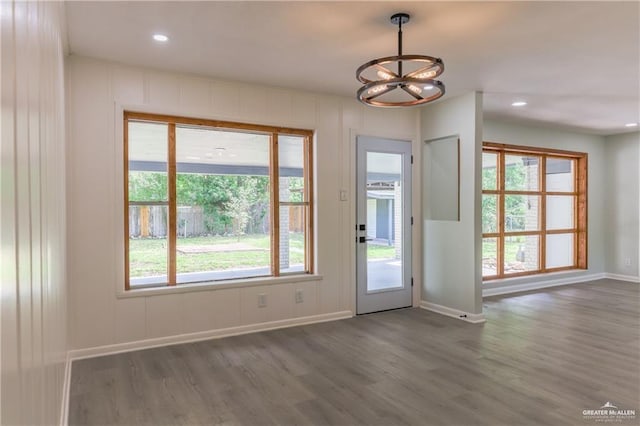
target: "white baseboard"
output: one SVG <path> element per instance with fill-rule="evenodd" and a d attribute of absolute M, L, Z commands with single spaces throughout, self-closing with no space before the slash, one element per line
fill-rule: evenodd
<path fill-rule="evenodd" d="M 152 348 L 226 337 L 295 326 L 332 321 L 354 317 L 352 311 L 341 311 L 332 313 L 316 315 L 262 323 L 239 326 L 222 329 L 209 330 L 201 332 L 190 333 L 123 343 L 73 350 L 69 351 L 70 360 L 76 360 Z"/>
<path fill-rule="evenodd" d="M 441 305 L 425 301 L 421 301 L 419 306 L 420 308 L 461 320 L 472 323 L 484 323 L 486 320 L 483 314 L 473 314 L 451 308 Z"/>
<path fill-rule="evenodd" d="M 636 276 L 632 276 L 624 275 L 609 273 L 605 273 L 605 278 L 623 281 L 631 282 L 636 283 L 640 283 L 640 277 Z"/>
<path fill-rule="evenodd" d="M 68 414 L 70 393 L 71 377 L 71 358 L 69 352 L 67 352 L 65 360 L 65 365 L 63 381 L 63 385 L 61 402 L 60 419 L 60 426 L 68 426 Z"/>
<path fill-rule="evenodd" d="M 533 282 L 521 284 L 507 285 L 499 287 L 489 288 L 483 289 L 483 297 L 493 296 L 514 293 L 522 292 L 546 288 L 581 283 L 606 278 L 607 274 L 601 273 L 594 274 L 564 278 Z"/>

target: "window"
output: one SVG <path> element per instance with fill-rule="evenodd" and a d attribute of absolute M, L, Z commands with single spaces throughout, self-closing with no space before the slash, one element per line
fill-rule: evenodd
<path fill-rule="evenodd" d="M 571 269 L 587 269 L 587 212 L 586 207 L 587 185 L 587 154 L 581 153 L 514 146 L 484 142 L 482 158 L 482 255 L 483 279 L 487 280 Z"/>
<path fill-rule="evenodd" d="M 128 112 L 124 112 L 125 214 L 125 289 L 155 286 L 170 286 L 188 283 L 312 273 L 312 162 L 311 155 L 312 131 Z"/>

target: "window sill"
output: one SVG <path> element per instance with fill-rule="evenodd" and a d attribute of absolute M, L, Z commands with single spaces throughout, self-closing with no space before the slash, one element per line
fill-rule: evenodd
<path fill-rule="evenodd" d="M 241 279 L 237 280 L 220 282 L 207 282 L 188 284 L 182 284 L 175 286 L 171 286 L 133 289 L 126 291 L 120 289 L 116 295 L 118 299 L 141 297 L 203 291 L 212 291 L 231 288 L 240 288 L 281 284 L 297 282 L 318 281 L 323 280 L 323 276 L 315 274 L 302 274 L 298 275 L 292 275 L 276 277 L 268 277 Z"/>
<path fill-rule="evenodd" d="M 521 275 L 510 277 L 486 280 L 483 280 L 482 284 L 484 289 L 491 288 L 496 288 L 516 284 L 523 281 L 532 281 L 536 279 L 541 280 L 545 280 L 572 274 L 581 273 L 587 273 L 589 269 L 576 268 L 565 270 L 533 274 Z"/>

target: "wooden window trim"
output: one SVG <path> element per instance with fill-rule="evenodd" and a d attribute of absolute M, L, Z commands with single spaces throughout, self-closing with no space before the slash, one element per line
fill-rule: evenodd
<path fill-rule="evenodd" d="M 128 118 L 126 114 L 124 114 L 123 123 L 123 165 L 124 175 L 123 184 L 124 204 L 123 202 L 124 210 L 123 216 L 124 220 L 124 269 L 125 279 L 124 286 L 127 292 L 130 288 L 129 239 L 129 213 L 130 205 L 128 188 L 129 184 L 128 173 L 129 173 L 128 160 Z"/>
<path fill-rule="evenodd" d="M 168 216 L 167 243 L 168 257 L 168 286 L 175 286 L 177 281 L 177 207 L 176 176 L 177 171 L 176 162 L 176 123 L 168 123 L 168 172 L 167 181 L 169 203 Z"/>
<path fill-rule="evenodd" d="M 497 154 L 497 190 L 482 190 L 483 195 L 497 195 L 498 232 L 482 233 L 482 239 L 491 238 L 497 240 L 496 255 L 496 274 L 483 276 L 483 281 L 540 274 L 544 273 L 587 268 L 587 231 L 588 227 L 587 216 L 587 167 L 588 155 L 585 153 L 533 147 L 527 147 L 491 142 L 483 142 L 483 152 Z M 539 259 L 539 266 L 538 270 L 504 274 L 504 246 L 506 237 L 536 235 L 539 239 L 538 253 Z M 504 227 L 505 219 L 505 207 L 504 198 L 508 195 L 524 195 L 540 197 L 539 224 L 539 230 L 531 231 L 505 231 Z M 521 191 L 505 190 L 505 155 L 533 155 L 541 157 L 538 180 L 539 191 Z M 546 230 L 546 204 L 548 196 L 574 196 L 574 228 Z M 548 158 L 569 159 L 575 161 L 574 186 L 574 191 L 546 191 L 546 167 Z M 573 265 L 553 268 L 546 268 L 546 236 L 560 234 L 574 234 Z"/>
<path fill-rule="evenodd" d="M 313 130 L 204 119 L 131 111 L 123 111 L 123 154 L 124 234 L 125 290 L 130 290 L 129 219 L 129 207 L 135 205 L 160 205 L 168 207 L 167 242 L 167 282 L 157 286 L 177 286 L 177 222 L 176 165 L 176 125 L 183 125 L 270 135 L 269 156 L 271 235 L 271 278 L 286 275 L 306 275 L 314 273 L 314 228 L 313 213 L 314 209 L 313 196 Z M 129 201 L 128 182 L 129 169 L 128 165 L 129 121 L 153 122 L 167 124 L 168 130 L 167 140 L 168 146 L 168 168 L 167 173 L 168 201 L 153 201 L 147 202 Z M 297 205 L 304 206 L 305 234 L 305 271 L 281 274 L 279 262 L 280 228 L 279 206 Z M 279 202 L 278 135 L 299 136 L 303 138 L 303 177 L 304 185 L 303 202 Z"/>
<path fill-rule="evenodd" d="M 280 243 L 280 217 L 279 184 L 278 140 L 278 133 L 272 133 L 270 141 L 270 169 L 271 191 L 271 202 L 272 206 L 271 213 L 271 252 L 271 271 L 274 276 L 280 276 L 280 255 L 279 251 Z"/>

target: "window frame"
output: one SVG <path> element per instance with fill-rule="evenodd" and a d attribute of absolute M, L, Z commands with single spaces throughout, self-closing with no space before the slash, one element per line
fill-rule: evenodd
<path fill-rule="evenodd" d="M 487 238 L 495 238 L 497 242 L 496 247 L 496 274 L 492 275 L 482 276 L 483 281 L 488 281 L 569 270 L 587 269 L 588 254 L 587 247 L 587 231 L 588 227 L 587 206 L 587 176 L 588 154 L 562 150 L 504 144 L 492 142 L 483 142 L 482 153 L 490 153 L 497 154 L 496 190 L 492 190 L 481 188 L 482 195 L 493 195 L 497 197 L 497 232 L 487 233 L 482 232 L 482 241 Z M 505 238 L 512 236 L 535 236 L 539 237 L 538 254 L 538 269 L 535 270 L 504 274 Z M 517 195 L 536 196 L 540 197 L 538 217 L 539 226 L 537 231 L 505 231 L 505 198 L 509 195 Z M 505 189 L 505 155 L 528 155 L 535 156 L 540 158 L 538 189 L 534 191 L 510 190 Z M 547 196 L 574 196 L 573 228 L 547 230 L 546 211 Z M 574 234 L 573 264 L 569 266 L 546 268 L 546 240 L 547 236 L 557 234 Z M 547 181 L 546 166 L 548 158 L 555 159 L 569 159 L 575 161 L 575 167 L 573 191 L 546 191 Z"/>
<path fill-rule="evenodd" d="M 125 291 L 138 290 L 130 286 L 129 229 L 129 205 L 167 205 L 167 282 L 141 288 L 154 288 L 177 287 L 177 205 L 176 182 L 177 171 L 176 162 L 176 126 L 185 125 L 220 130 L 270 135 L 269 157 L 270 203 L 270 213 L 271 274 L 255 277 L 261 279 L 298 275 L 303 276 L 314 274 L 314 231 L 313 144 L 314 130 L 302 129 L 243 123 L 219 120 L 193 118 L 178 116 L 124 110 L 123 115 L 123 169 L 124 233 L 124 283 Z M 159 202 L 129 201 L 129 140 L 128 129 L 129 121 L 161 123 L 167 124 L 167 142 L 168 146 L 167 173 L 168 200 Z M 280 254 L 280 206 L 296 205 L 305 207 L 305 267 L 303 272 L 280 273 Z M 279 195 L 278 135 L 289 136 L 298 136 L 303 138 L 303 175 L 304 183 L 303 202 L 280 202 Z M 209 282 L 228 284 L 240 280 L 253 279 L 254 277 L 235 278 L 229 278 L 196 282 L 180 283 L 180 287 Z"/>

